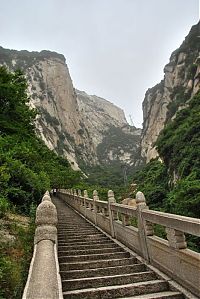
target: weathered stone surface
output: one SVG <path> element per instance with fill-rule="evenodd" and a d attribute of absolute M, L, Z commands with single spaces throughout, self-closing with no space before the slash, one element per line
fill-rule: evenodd
<path fill-rule="evenodd" d="M 150 268 L 140 261 L 122 246 L 105 236 L 98 230 L 77 214 L 60 200 L 56 200 L 55 203 L 57 205 L 60 222 L 58 235 L 65 240 L 64 246 L 62 240 L 58 239 L 58 251 L 62 282 L 62 286 L 64 298 L 125 298 L 137 295 L 145 296 L 146 293 L 153 299 L 153 294 L 155 294 L 155 298 L 173 298 L 182 299 L 181 292 L 173 292 L 169 290 L 168 283 L 159 277 Z M 135 244 L 135 240 L 134 236 L 131 232 L 132 230 L 125 227 L 122 232 L 124 238 Z M 98 222 L 98 227 L 104 229 L 105 217 L 100 213 L 96 214 L 103 220 Z M 78 230 L 78 226 L 88 232 L 87 238 L 84 232 Z M 114 194 L 110 189 L 109 194 L 109 198 L 114 199 Z M 94 228 L 97 233 L 95 239 L 95 244 L 93 238 Z M 79 211 L 82 206 L 77 206 Z M 68 196 L 65 194 L 66 202 Z M 159 291 L 160 297 L 156 295 Z M 131 233 L 127 234 L 128 229 Z M 70 244 L 73 239 L 73 245 Z"/>
<path fill-rule="evenodd" d="M 55 205 L 51 202 L 47 200 L 45 200 L 40 203 L 36 211 L 36 224 L 37 226 L 42 225 L 51 225 L 56 226 L 57 224 L 57 211 Z"/>
<path fill-rule="evenodd" d="M 132 163 L 132 158 L 139 147 L 139 137 L 142 130 L 129 126 L 122 110 L 113 104 L 106 100 L 96 96 L 91 96 L 83 92 L 74 89 L 67 65 L 64 56 L 50 51 L 35 52 L 8 50 L 0 47 L 0 64 L 5 64 L 12 70 L 18 68 L 22 68 L 26 75 L 28 82 L 28 91 L 30 95 L 31 103 L 31 107 L 37 108 L 40 113 L 37 118 L 36 123 L 37 134 L 42 138 L 47 146 L 68 159 L 73 169 L 79 169 L 79 164 L 84 162 L 88 165 L 95 165 L 102 162 L 102 158 L 99 157 L 97 147 L 101 144 L 111 127 L 119 128 L 119 134 L 130 138 L 129 146 L 122 144 L 118 147 L 117 152 L 115 146 L 107 151 L 103 164 L 117 159 L 128 164 Z"/>
<path fill-rule="evenodd" d="M 155 143 L 159 134 L 163 128 L 168 118 L 169 105 L 171 102 L 175 102 L 177 96 L 178 96 L 182 90 L 186 96 L 187 93 L 188 100 L 200 90 L 200 64 L 198 59 L 199 55 L 199 42 L 200 22 L 197 25 L 193 26 L 189 34 L 179 49 L 173 52 L 170 58 L 170 62 L 164 67 L 164 79 L 154 87 L 147 90 L 143 103 L 143 127 L 141 141 L 141 154 L 146 160 L 147 163 L 152 159 L 158 156 L 158 154 L 155 148 Z M 184 100 L 181 107 L 179 103 L 178 109 L 184 106 Z M 191 71 L 195 69 L 196 64 L 196 71 Z M 173 115 L 169 117 L 175 117 Z"/>
<path fill-rule="evenodd" d="M 89 95 L 82 91 L 76 90 L 78 104 L 80 112 L 85 118 L 84 122 L 86 126 L 90 136 L 92 136 L 92 143 L 94 147 L 96 158 L 96 162 L 104 164 L 117 160 L 126 164 L 131 165 L 138 163 L 138 154 L 140 143 L 140 138 L 141 130 L 129 125 L 126 120 L 124 113 L 124 111 L 110 102 L 102 98 L 98 97 L 94 95 Z M 110 140 L 114 135 L 119 137 L 115 139 L 122 141 L 117 143 L 112 146 Z M 123 144 L 123 139 L 126 139 L 125 144 Z M 108 139 L 107 136 L 112 136 Z"/>
<path fill-rule="evenodd" d="M 55 299 L 59 298 L 58 283 L 57 278 L 55 257 L 54 250 L 54 245 L 48 240 L 44 240 L 39 242 L 37 246 L 37 250 L 34 261 L 32 273 L 30 280 L 29 285 L 27 292 L 25 299 L 31 299 L 35 298 L 40 299 Z"/>
<path fill-rule="evenodd" d="M 38 226 L 36 229 L 34 240 L 34 244 L 36 244 L 43 240 L 49 240 L 53 242 L 54 243 L 56 243 L 57 239 L 57 228 L 55 226 L 49 225 L 41 225 L 43 226 Z"/>

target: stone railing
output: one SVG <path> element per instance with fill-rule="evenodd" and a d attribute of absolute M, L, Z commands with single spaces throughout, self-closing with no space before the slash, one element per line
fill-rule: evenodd
<path fill-rule="evenodd" d="M 37 208 L 36 213 L 36 228 L 34 240 L 34 251 L 30 267 L 27 282 L 24 291 L 22 299 L 63 299 L 61 283 L 59 272 L 58 260 L 57 251 L 57 211 L 55 206 L 52 202 L 48 190 L 43 197 L 41 202 Z"/>
<path fill-rule="evenodd" d="M 185 238 L 185 233 L 200 237 L 200 221 L 199 219 L 155 211 L 149 210 L 146 204 L 145 198 L 142 192 L 138 192 L 136 196 L 136 207 L 129 206 L 116 203 L 113 192 L 110 190 L 108 193 L 108 201 L 103 201 L 99 200 L 97 191 L 93 191 L 93 199 L 89 198 L 86 190 L 82 196 L 81 190 L 59 190 L 58 196 L 80 213 L 100 228 L 141 256 L 149 263 L 162 271 L 196 295 L 199 296 L 200 276 L 200 254 L 187 248 L 187 244 Z M 154 234 L 154 224 L 158 224 L 164 227 L 167 235 L 167 240 L 160 238 Z"/>

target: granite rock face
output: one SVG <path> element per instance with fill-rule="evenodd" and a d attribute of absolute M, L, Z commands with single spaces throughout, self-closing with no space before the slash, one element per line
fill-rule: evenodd
<path fill-rule="evenodd" d="M 82 91 L 76 90 L 78 103 L 80 112 L 84 117 L 86 119 L 85 123 L 90 135 L 92 138 L 93 145 L 95 149 L 98 162 L 101 164 L 106 164 L 115 161 L 119 162 L 119 163 L 132 166 L 140 163 L 139 153 L 141 129 L 138 129 L 133 126 L 130 126 L 127 122 L 123 110 L 106 100 L 102 98 L 92 95 L 92 96 Z"/>
<path fill-rule="evenodd" d="M 145 159 L 147 163 L 153 158 L 158 156 L 155 146 L 155 143 L 159 134 L 169 120 L 174 118 L 178 110 L 185 106 L 192 96 L 198 92 L 200 88 L 200 22 L 197 25 L 193 26 L 185 40 L 180 47 L 180 48 L 173 52 L 170 58 L 170 62 L 164 67 L 164 79 L 158 84 L 152 88 L 148 89 L 145 95 L 145 98 L 143 102 L 143 126 L 141 144 L 141 154 Z"/>
<path fill-rule="evenodd" d="M 0 64 L 6 65 L 11 70 L 19 68 L 23 70 L 28 80 L 28 91 L 31 99 L 30 104 L 33 107 L 38 109 L 39 113 L 36 122 L 36 129 L 38 136 L 40 136 L 48 147 L 69 160 L 73 169 L 78 169 L 84 164 L 90 166 L 105 163 L 114 160 L 118 160 L 128 164 L 135 163 L 131 159 L 136 148 L 138 153 L 140 130 L 128 125 L 122 110 L 111 103 L 103 99 L 96 96 L 90 96 L 83 92 L 74 89 L 73 85 L 65 59 L 63 55 L 53 52 L 48 51 L 34 52 L 10 50 L 0 47 Z M 118 147 L 119 151 L 114 154 L 109 150 L 102 160 L 98 148 L 110 132 L 110 128 L 114 128 L 118 129 L 121 136 L 123 131 L 129 143 L 129 147 L 123 148 L 123 145 Z M 136 143 L 132 148 L 132 142 Z M 116 147 L 114 143 L 112 147 Z"/>

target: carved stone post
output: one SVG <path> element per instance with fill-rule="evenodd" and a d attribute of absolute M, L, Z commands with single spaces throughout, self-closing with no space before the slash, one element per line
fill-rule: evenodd
<path fill-rule="evenodd" d="M 77 209 L 77 192 L 75 188 L 73 191 L 73 199 L 74 199 L 72 203 L 72 206 L 75 206 Z"/>
<path fill-rule="evenodd" d="M 108 216 L 109 216 L 108 208 L 104 207 L 102 209 L 102 214 L 107 217 Z"/>
<path fill-rule="evenodd" d="M 129 226 L 130 224 L 130 217 L 127 215 L 122 213 L 121 215 L 122 219 L 122 225 L 125 226 Z"/>
<path fill-rule="evenodd" d="M 185 240 L 185 236 L 183 232 L 170 228 L 166 228 L 167 237 L 169 244 L 169 246 L 175 249 L 185 249 L 187 248 L 187 244 Z"/>
<path fill-rule="evenodd" d="M 36 230 L 34 240 L 34 255 L 32 261 L 32 265 L 29 271 L 29 275 L 26 286 L 24 290 L 23 299 L 30 299 L 39 298 L 50 299 L 59 298 L 59 291 L 57 275 L 57 271 L 55 253 L 55 248 L 57 240 L 57 212 L 55 207 L 47 193 L 46 192 L 41 202 L 36 211 Z"/>
<path fill-rule="evenodd" d="M 87 197 L 88 199 L 88 194 L 87 190 L 84 190 L 84 213 L 86 218 L 87 209 L 86 211 L 87 208 L 86 199 Z"/>
<path fill-rule="evenodd" d="M 77 194 L 77 202 L 78 206 L 81 206 L 82 205 L 82 201 L 81 197 L 82 197 L 81 191 L 82 190 L 78 189 Z"/>
<path fill-rule="evenodd" d="M 154 234 L 153 224 L 151 222 L 147 221 L 145 223 L 145 228 L 146 236 L 153 236 Z"/>
<path fill-rule="evenodd" d="M 114 215 L 112 212 L 111 208 L 111 204 L 116 202 L 114 195 L 114 192 L 111 190 L 109 190 L 108 193 L 108 213 L 109 213 L 110 227 L 111 235 L 114 239 L 115 235 L 115 232 L 113 220 L 115 220 Z"/>
<path fill-rule="evenodd" d="M 143 193 L 139 191 L 136 195 L 137 213 L 138 227 L 138 231 L 140 244 L 140 248 L 143 256 L 148 262 L 150 260 L 149 255 L 147 243 L 146 230 L 146 226 L 145 221 L 142 216 L 142 212 L 144 209 L 148 209 L 148 206 L 147 208 L 145 197 Z"/>
<path fill-rule="evenodd" d="M 94 219 L 95 226 L 97 223 L 97 211 L 96 202 L 95 204 L 96 200 L 99 200 L 99 198 L 97 190 L 94 190 L 93 193 L 93 205 Z"/>

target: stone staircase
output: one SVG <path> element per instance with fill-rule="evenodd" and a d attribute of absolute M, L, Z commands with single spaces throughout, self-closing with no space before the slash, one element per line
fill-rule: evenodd
<path fill-rule="evenodd" d="M 58 213 L 58 254 L 62 284 L 63 295 L 64 299 L 87 298 L 99 299 L 108 298 L 132 298 L 136 299 L 171 298 L 178 299 L 185 298 L 180 292 L 172 288 L 167 281 L 151 270 L 148 266 L 144 264 L 133 254 L 133 255 L 115 242 L 65 204 L 62 200 L 55 198 L 53 203 L 56 205 Z"/>

